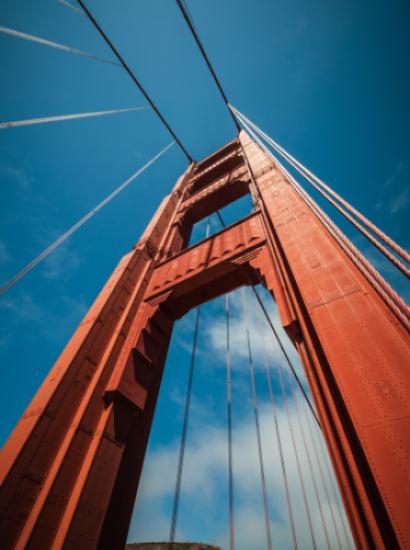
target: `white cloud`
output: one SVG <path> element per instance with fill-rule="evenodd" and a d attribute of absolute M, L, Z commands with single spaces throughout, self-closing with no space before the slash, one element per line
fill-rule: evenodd
<path fill-rule="evenodd" d="M 389 212 L 393 215 L 406 209 L 406 208 L 410 202 L 410 194 L 409 175 L 408 168 L 403 161 L 399 161 L 396 165 L 394 170 L 390 177 L 385 181 L 384 186 L 392 196 L 389 203 Z"/>
<path fill-rule="evenodd" d="M 404 210 L 410 202 L 410 184 L 400 192 L 397 197 L 393 198 L 390 204 L 390 213 L 395 214 L 400 211 Z"/>
<path fill-rule="evenodd" d="M 227 499 L 227 435 L 224 420 L 217 417 L 209 403 L 193 396 L 187 446 L 185 456 L 177 534 L 177 539 L 208 542 L 227 548 L 228 538 Z M 235 491 L 235 533 L 237 550 L 265 550 L 267 546 L 261 492 L 261 485 L 257 444 L 253 414 L 250 406 L 245 331 L 240 293 L 236 292 L 231 297 L 231 336 L 232 364 L 235 369 L 233 432 L 233 460 Z M 129 541 L 168 540 L 171 512 L 180 440 L 176 438 L 170 444 L 154 446 L 148 450 L 129 534 Z M 259 414 L 272 535 L 274 547 L 283 550 L 293 548 L 292 544 L 282 472 L 271 405 L 260 397 Z M 295 518 L 299 548 L 312 547 L 288 419 L 282 398 L 277 398 L 278 421 Z M 294 432 L 318 548 L 326 548 L 320 516 L 292 396 L 287 392 L 291 422 Z M 202 326 L 206 326 L 205 343 L 200 350 L 202 368 L 207 370 L 223 366 L 225 362 L 206 360 L 211 356 L 224 354 L 226 347 L 226 326 L 222 309 L 213 308 L 213 316 L 208 316 Z M 248 290 L 248 305 L 251 326 L 259 328 L 251 332 L 252 348 L 256 368 L 263 367 L 264 351 L 261 337 L 265 337 L 268 347 L 269 361 L 280 366 L 282 374 L 287 367 L 278 351 L 272 347 L 272 333 L 265 320 L 262 328 L 258 327 L 256 308 Z M 299 405 L 323 512 L 332 547 L 338 546 L 327 499 L 306 423 L 306 406 L 301 397 Z M 280 325 L 277 313 L 272 301 L 266 300 L 269 313 L 294 363 L 302 373 L 296 353 Z M 340 504 L 329 486 L 330 503 L 334 510 L 338 531 L 344 541 L 337 508 Z M 179 390 L 172 390 L 171 399 L 176 406 L 178 418 L 185 404 Z M 312 420 L 311 426 L 320 453 L 319 433 Z M 328 485 L 328 470 L 322 467 Z M 322 461 L 325 455 L 319 453 Z"/>
<path fill-rule="evenodd" d="M 0 165 L 0 173 L 2 173 L 6 182 L 7 180 L 13 184 L 18 190 L 24 198 L 28 198 L 30 191 L 30 179 L 26 172 L 23 168 L 17 167 L 7 163 Z"/>
<path fill-rule="evenodd" d="M 185 455 L 179 523 L 185 533 L 179 532 L 179 540 L 188 539 L 193 540 L 194 530 L 190 527 L 196 522 L 195 515 L 202 516 L 203 528 L 201 540 L 216 543 L 226 548 L 227 536 L 226 513 L 219 513 L 226 508 L 227 458 L 227 442 L 225 430 L 219 426 L 196 425 L 192 427 Z M 235 426 L 233 434 L 233 442 L 235 485 L 235 531 L 238 550 L 261 550 L 266 548 L 266 539 L 261 500 L 260 477 L 255 432 L 252 419 L 247 419 Z M 178 453 L 178 441 L 166 446 L 157 448 L 148 454 L 130 533 L 130 540 L 167 540 L 169 528 L 169 506 L 173 493 Z M 260 420 L 266 477 L 270 508 L 271 526 L 275 547 L 285 549 L 292 547 L 289 530 L 281 469 L 274 432 L 271 408 L 265 402 L 260 411 Z M 284 410 L 280 408 L 278 417 L 297 526 L 297 535 L 301 549 L 310 546 L 310 540 L 287 418 Z M 325 547 L 318 510 L 308 470 L 306 457 L 298 429 L 294 405 L 291 405 L 291 420 L 295 430 L 313 522 L 319 548 Z M 320 491 L 322 507 L 331 540 L 332 547 L 337 545 L 329 510 L 314 458 L 313 459 L 317 483 Z M 147 528 L 145 521 L 148 512 L 156 518 L 155 529 Z M 309 442 L 310 451 L 313 457 L 313 448 Z M 332 498 L 331 505 L 338 505 Z"/>
<path fill-rule="evenodd" d="M 78 253 L 72 250 L 68 244 L 61 245 L 50 254 L 44 262 L 42 268 L 44 276 L 48 279 L 60 279 L 69 275 L 81 265 L 82 259 Z"/>

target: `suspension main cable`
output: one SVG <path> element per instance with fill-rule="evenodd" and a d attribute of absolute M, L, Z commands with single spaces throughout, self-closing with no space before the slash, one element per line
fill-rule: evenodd
<path fill-rule="evenodd" d="M 266 346 L 265 333 L 262 321 L 260 308 L 257 306 L 256 311 L 258 325 L 263 352 L 266 377 L 268 386 L 274 421 L 276 437 L 281 465 L 283 479 L 288 512 L 290 523 L 291 533 L 294 549 L 298 549 L 295 521 L 289 486 L 281 437 L 275 401 L 271 379 L 271 368 Z"/>
<path fill-rule="evenodd" d="M 230 114 L 234 123 L 236 129 L 239 134 L 240 127 L 236 118 L 229 108 L 229 101 L 218 77 L 212 65 L 206 52 L 202 42 L 196 29 L 192 18 L 184 4 L 181 0 L 176 0 L 178 6 L 187 24 L 198 47 L 209 70 L 217 87 Z"/>
<path fill-rule="evenodd" d="M 230 550 L 234 550 L 235 546 L 234 523 L 234 497 L 233 474 L 232 440 L 232 416 L 231 393 L 231 365 L 230 342 L 230 315 L 229 294 L 225 294 L 225 301 L 226 327 L 226 352 L 227 386 L 227 419 L 228 441 L 228 496 L 229 518 L 229 546 Z"/>
<path fill-rule="evenodd" d="M 19 38 L 29 41 L 64 51 L 70 53 L 88 58 L 95 61 L 116 66 L 122 66 L 114 61 L 104 59 L 89 53 L 58 43 L 48 40 L 26 33 L 17 30 L 2 26 L 0 26 L 0 32 Z"/>
<path fill-rule="evenodd" d="M 272 550 L 272 540 L 270 523 L 268 501 L 267 495 L 263 456 L 261 438 L 259 419 L 259 414 L 256 389 L 253 361 L 250 338 L 250 326 L 245 289 L 242 286 L 241 291 L 247 343 L 249 372 L 251 385 L 252 402 L 257 440 L 260 471 L 264 509 L 264 513 L 268 550 Z"/>
<path fill-rule="evenodd" d="M 63 115 L 53 116 L 38 118 L 7 122 L 0 122 L 0 129 L 4 129 L 18 127 L 40 124 L 54 122 L 94 117 L 104 116 L 128 112 L 149 110 L 149 107 L 135 107 L 129 108 L 111 110 L 92 112 Z"/>
<path fill-rule="evenodd" d="M 149 167 L 154 163 L 167 151 L 175 144 L 171 142 L 138 170 L 115 190 L 89 212 L 64 233 L 21 270 L 14 275 L 10 280 L 0 287 L 0 296 L 4 294 L 28 273 L 37 265 L 48 256 L 74 233 L 92 217 L 127 187 L 140 175 Z"/>
<path fill-rule="evenodd" d="M 229 103 L 229 108 L 237 115 L 241 117 L 256 131 L 282 156 L 312 185 L 317 189 L 313 182 L 329 194 L 322 194 L 330 202 L 328 196 L 330 195 L 356 217 L 369 229 L 375 234 L 393 250 L 404 260 L 410 264 L 410 254 L 393 240 L 355 208 L 301 163 L 255 124 Z M 345 214 L 346 210 L 340 209 L 332 201 L 332 204 L 353 224 L 355 223 Z M 362 231 L 362 232 L 370 241 L 368 232 Z M 385 255 L 384 248 L 380 251 Z M 391 257 L 387 256 L 391 261 Z"/>
<path fill-rule="evenodd" d="M 156 105 L 141 83 L 137 78 L 135 74 L 128 65 L 100 25 L 84 2 L 83 0 L 76 0 L 81 7 L 88 18 L 101 36 L 114 54 L 122 66 L 148 102 L 159 118 L 162 123 L 168 131 L 183 152 L 189 162 L 193 162 L 192 158 L 169 124 L 161 113 Z"/>
<path fill-rule="evenodd" d="M 378 293 L 380 296 L 390 308 L 406 329 L 410 331 L 410 310 L 406 303 L 400 297 L 381 276 L 366 258 L 362 255 L 348 238 L 344 234 L 332 221 L 309 195 L 291 175 L 252 130 L 247 123 L 240 119 L 245 128 L 264 152 L 268 155 L 287 178 L 289 182 L 294 188 L 299 195 L 310 207 L 324 227 L 328 230 L 330 234 Z"/>
<path fill-rule="evenodd" d="M 328 192 L 317 183 L 317 178 L 315 179 L 310 171 L 303 169 L 304 167 L 268 136 L 253 123 L 238 111 L 235 110 L 241 120 L 247 122 L 255 131 L 260 130 L 260 135 L 294 168 L 309 183 L 346 219 L 366 238 L 398 269 L 408 278 L 410 278 L 410 269 L 406 266 L 383 245 L 340 204 L 337 203 Z"/>

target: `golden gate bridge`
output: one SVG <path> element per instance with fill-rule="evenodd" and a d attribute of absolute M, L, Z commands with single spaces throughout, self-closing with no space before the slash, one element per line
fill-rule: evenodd
<path fill-rule="evenodd" d="M 410 254 L 230 103 L 203 45 L 185 1 L 175 1 L 199 49 L 235 125 L 235 139 L 201 161 L 195 161 L 83 0 L 77 3 L 58 1 L 87 18 L 113 53 L 114 60 L 103 59 L 83 51 L 6 27 L 0 27 L 5 34 L 101 62 L 118 65 L 127 73 L 172 137 L 172 141 L 0 288 L 3 295 L 176 144 L 187 158 L 188 166 L 160 206 L 134 249 L 123 257 L 5 444 L 0 459 L 0 529 L 2 548 L 124 548 L 174 323 L 195 308 L 195 322 L 168 544 L 171 549 L 175 542 L 202 304 L 224 295 L 226 327 L 227 462 L 229 549 L 235 549 L 235 460 L 232 436 L 232 340 L 230 292 L 241 289 L 251 399 L 256 439 L 267 548 L 275 548 L 275 534 L 271 529 L 268 492 L 251 334 L 253 326 L 246 286 L 252 291 L 260 335 L 267 326 L 274 345 L 283 355 L 287 370 L 286 376 L 272 358 L 268 345 L 264 343 L 264 365 L 288 515 L 289 539 L 293 548 L 320 547 L 318 532 L 326 548 L 408 548 L 410 541 L 408 510 L 410 503 L 408 417 L 410 308 L 316 202 L 298 179 L 310 185 L 400 272 L 409 278 Z M 300 541 L 278 416 L 278 407 L 272 386 L 272 366 L 275 370 L 285 410 L 305 518 L 309 528 L 309 541 Z M 310 391 L 306 389 L 283 343 L 258 285 L 262 285 L 275 301 L 281 323 L 300 358 Z M 0 123 L 1 129 L 97 116 L 110 116 L 147 107 L 62 115 Z M 227 226 L 220 210 L 247 194 L 252 198 L 252 214 Z M 215 215 L 221 230 L 211 235 L 208 228 L 203 240 L 191 246 L 189 240 L 194 224 Z M 320 522 L 314 525 L 301 458 L 306 458 Z M 289 408 L 293 404 L 301 437 L 298 442 Z M 297 180 L 282 162 L 299 175 Z M 323 514 L 327 505 L 331 516 Z"/>

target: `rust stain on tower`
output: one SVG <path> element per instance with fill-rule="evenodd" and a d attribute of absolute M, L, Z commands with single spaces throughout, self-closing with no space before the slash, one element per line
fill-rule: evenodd
<path fill-rule="evenodd" d="M 138 485 L 174 321 L 195 306 L 245 284 L 263 283 L 276 301 L 282 323 L 300 354 L 314 399 L 356 543 L 358 548 L 406 548 L 410 547 L 409 418 L 410 372 L 408 368 L 409 340 L 405 328 L 295 190 L 281 170 L 243 131 L 239 137 L 201 162 L 191 165 L 162 204 L 134 249 L 122 259 L 7 441 L 1 456 L 0 537 L 2 549 L 119 548 L 124 546 Z M 250 216 L 192 247 L 187 248 L 192 224 L 249 192 L 257 208 Z"/>

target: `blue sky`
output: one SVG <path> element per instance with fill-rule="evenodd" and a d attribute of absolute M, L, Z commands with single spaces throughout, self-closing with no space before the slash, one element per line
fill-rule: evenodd
<path fill-rule="evenodd" d="M 188 0 L 190 11 L 231 102 L 405 247 L 410 245 L 408 207 L 410 200 L 410 139 L 409 4 L 405 1 L 254 0 Z M 169 135 L 152 112 L 144 111 L 113 116 L 0 131 L 0 282 L 5 281 L 170 141 Z M 3 442 L 119 259 L 139 237 L 159 203 L 187 165 L 183 154 L 175 147 L 136 182 L 0 301 L 1 424 L 0 438 Z M 235 136 L 232 122 L 173 1 L 89 0 L 88 4 L 195 158 L 200 159 Z M 123 70 L 0 34 L 0 58 L 3 80 L 0 90 L 0 121 L 145 105 L 144 101 Z M 210 498 L 193 506 L 190 492 L 205 486 L 192 472 L 180 518 L 181 536 L 224 542 L 224 496 L 219 490 L 224 473 L 223 462 L 213 463 L 195 438 L 195 428 L 211 430 L 217 441 L 223 427 L 224 373 L 219 364 L 212 370 L 206 357 L 198 362 L 190 452 L 200 449 L 205 459 Z M 88 21 L 55 0 L 2 0 L 0 24 L 112 59 L 111 54 Z M 189 360 L 190 317 L 178 322 L 172 344 L 150 446 L 153 466 L 170 457 L 180 430 L 181 403 Z M 150 468 L 144 476 L 143 493 L 136 506 L 142 517 L 155 507 L 159 523 L 145 534 L 137 515 L 132 524 L 131 537 L 167 536 L 170 496 L 168 484 L 158 488 L 154 499 L 150 490 L 159 474 Z M 223 366 L 223 351 L 211 327 L 218 327 L 222 313 L 220 302 L 203 307 L 208 329 L 201 332 L 200 348 L 213 350 Z M 410 297 L 403 277 L 396 274 L 345 223 L 340 224 L 403 296 Z M 258 520 L 249 512 L 258 497 L 242 486 L 242 518 L 254 518 L 246 531 L 258 530 Z M 237 410 L 238 440 L 246 441 L 250 410 Z M 230 208 L 228 221 L 245 214 L 250 204 Z M 238 370 L 238 393 L 247 391 L 239 381 L 247 373 Z M 261 383 L 261 408 L 265 411 L 266 393 Z M 238 365 L 246 366 L 239 351 Z M 272 522 L 281 519 L 272 511 Z"/>

